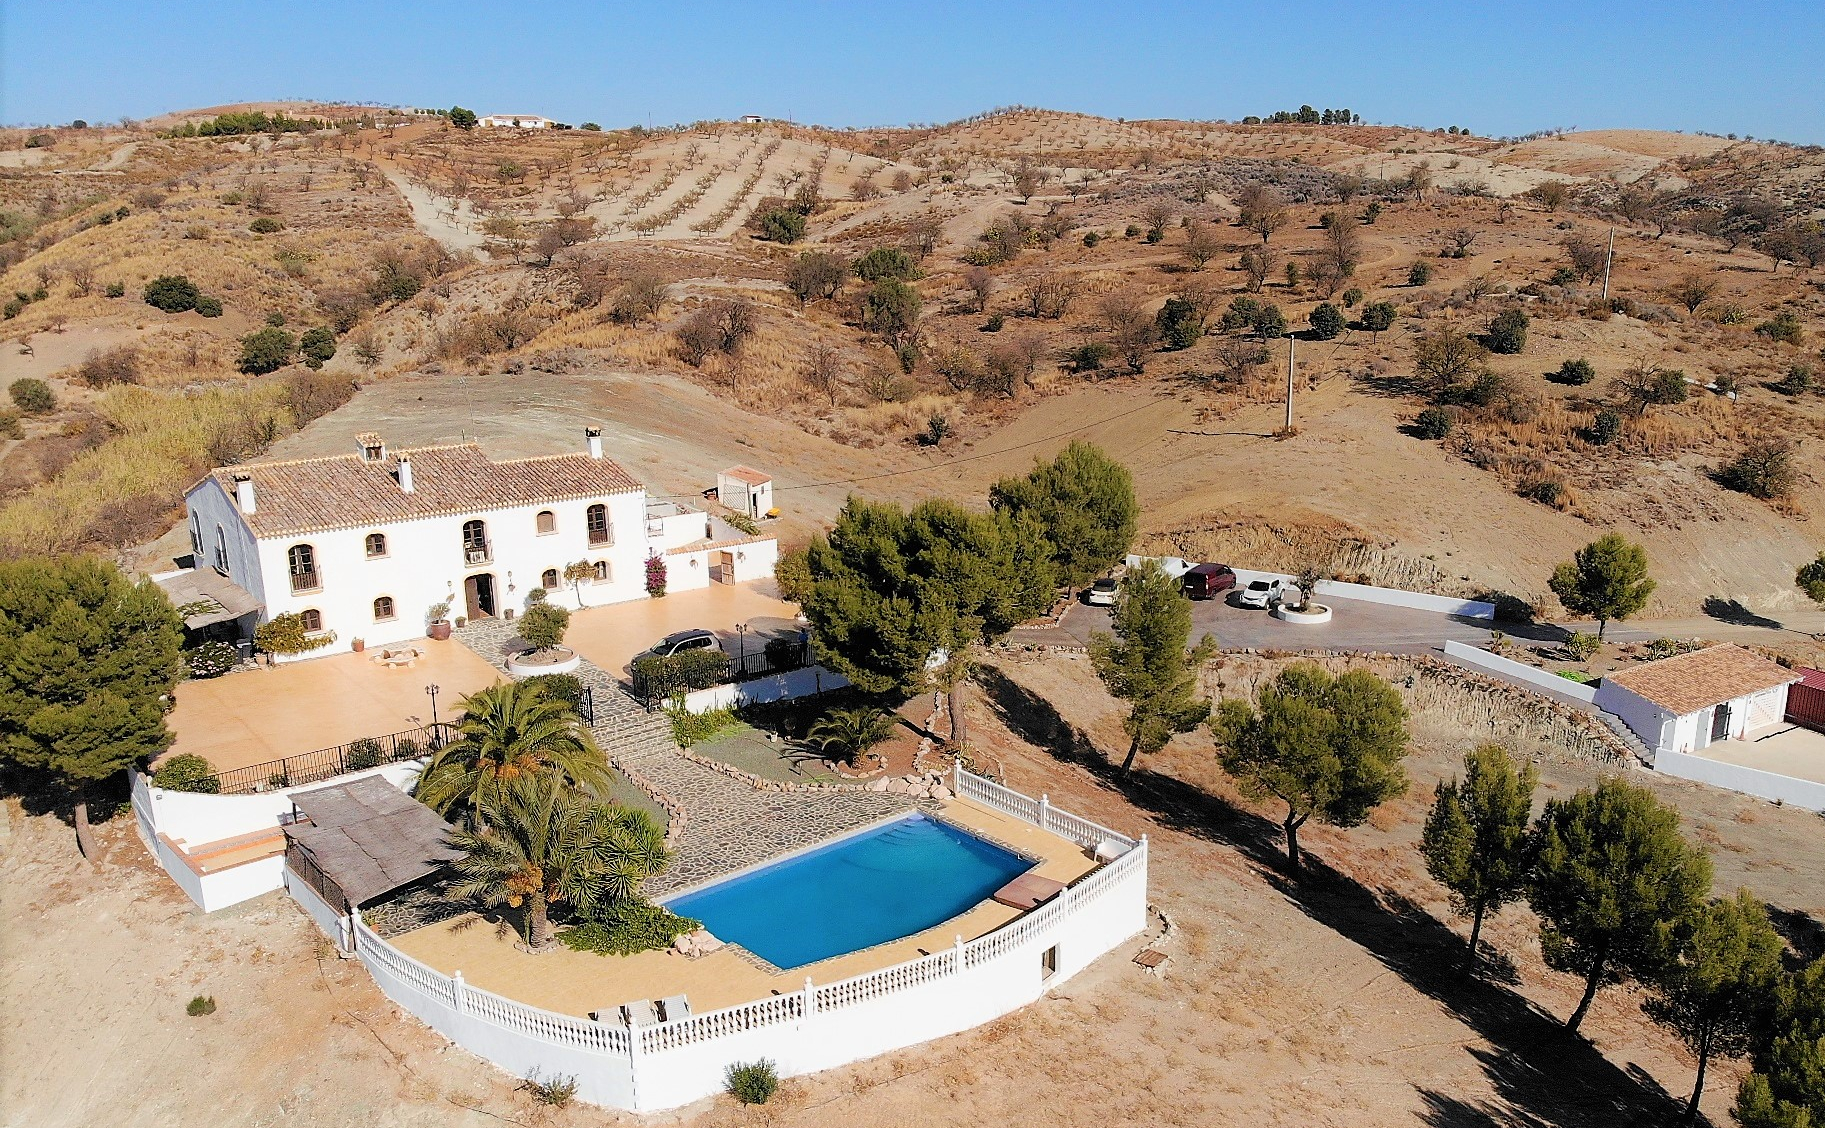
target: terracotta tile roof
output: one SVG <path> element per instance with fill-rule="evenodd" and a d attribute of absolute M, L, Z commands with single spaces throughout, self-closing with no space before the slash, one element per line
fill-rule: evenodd
<path fill-rule="evenodd" d="M 1718 704 L 1802 679 L 1799 671 L 1786 669 L 1737 645 L 1722 644 L 1623 670 L 1605 677 L 1679 717 Z"/>
<path fill-rule="evenodd" d="M 723 475 L 753 485 L 762 485 L 771 481 L 770 476 L 758 470 L 743 465 L 732 467 L 721 472 Z"/>
<path fill-rule="evenodd" d="M 243 515 L 256 537 L 285 536 L 331 529 L 378 525 L 437 516 L 484 512 L 526 505 L 599 497 L 641 490 L 643 486 L 615 461 L 576 454 L 501 461 L 490 460 L 475 443 L 394 452 L 374 463 L 354 454 L 305 460 L 248 464 L 214 470 L 210 476 L 233 498 L 237 474 L 250 475 L 255 489 L 255 513 Z M 414 492 L 402 491 L 396 477 L 400 457 L 410 459 Z"/>
<path fill-rule="evenodd" d="M 716 540 L 702 540 L 665 550 L 665 555 L 685 555 L 713 550 L 720 550 L 747 544 L 763 543 L 777 539 L 764 535 L 746 535 L 735 538 Z"/>

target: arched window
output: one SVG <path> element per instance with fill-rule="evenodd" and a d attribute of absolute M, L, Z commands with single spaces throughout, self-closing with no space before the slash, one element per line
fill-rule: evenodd
<path fill-rule="evenodd" d="M 466 562 L 472 564 L 486 563 L 490 559 L 485 524 L 481 519 L 473 519 L 463 523 L 462 532 Z"/>
<path fill-rule="evenodd" d="M 308 632 L 318 632 L 323 629 L 321 612 L 317 609 L 311 608 L 300 611 L 300 616 L 304 629 Z"/>
<path fill-rule="evenodd" d="M 367 558 L 383 557 L 387 555 L 387 539 L 384 533 L 375 532 L 367 535 L 365 539 L 365 547 Z"/>
<path fill-rule="evenodd" d="M 613 579 L 610 563 L 605 560 L 598 560 L 593 563 L 593 575 L 594 581 L 600 583 L 609 582 Z"/>
<path fill-rule="evenodd" d="M 214 567 L 217 572 L 225 576 L 230 573 L 225 532 L 221 525 L 216 526 L 216 541 Z"/>
<path fill-rule="evenodd" d="M 613 532 L 609 523 L 605 504 L 598 503 L 589 506 L 586 511 L 586 522 L 589 545 L 605 545 L 613 543 Z"/>
<path fill-rule="evenodd" d="M 204 549 L 199 520 L 193 512 L 190 519 L 190 536 L 193 548 L 193 554 L 199 561 Z"/>
<path fill-rule="evenodd" d="M 373 616 L 376 621 L 392 620 L 395 616 L 395 602 L 392 597 L 383 595 L 376 598 L 373 602 Z"/>
<path fill-rule="evenodd" d="M 291 586 L 291 590 L 295 593 L 318 589 L 321 585 L 320 576 L 316 566 L 313 546 L 306 544 L 297 544 L 288 549 L 288 564 Z"/>
<path fill-rule="evenodd" d="M 556 590 L 559 586 L 559 573 L 557 569 L 553 568 L 544 570 L 541 576 L 541 585 L 547 590 Z"/>
<path fill-rule="evenodd" d="M 556 523 L 555 514 L 549 510 L 544 510 L 537 513 L 536 518 L 536 532 L 540 535 L 556 533 Z"/>

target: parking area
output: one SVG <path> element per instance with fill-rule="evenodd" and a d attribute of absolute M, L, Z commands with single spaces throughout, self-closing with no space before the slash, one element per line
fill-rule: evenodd
<path fill-rule="evenodd" d="M 761 655 L 769 637 L 798 634 L 797 605 L 779 599 L 777 586 L 771 579 L 741 584 L 723 585 L 669 594 L 663 597 L 575 611 L 564 642 L 588 660 L 617 678 L 628 678 L 630 661 L 665 636 L 682 630 L 705 629 L 715 632 L 731 659 L 744 652 L 752 669 L 762 668 Z"/>
<path fill-rule="evenodd" d="M 1714 743 L 1695 753 L 1707 759 L 1825 785 L 1825 734 L 1796 726 L 1783 724 L 1772 728 L 1751 732 L 1743 738 Z"/>
<path fill-rule="evenodd" d="M 1479 645 L 1489 640 L 1490 628 L 1485 622 L 1432 612 L 1326 596 L 1322 601 L 1333 609 L 1332 621 L 1320 625 L 1289 624 L 1263 610 L 1240 607 L 1232 591 L 1226 598 L 1192 601 L 1194 638 L 1213 634 L 1223 648 L 1325 648 L 1390 651 L 1435 649 L 1448 639 Z M 1083 644 L 1094 632 L 1110 630 L 1111 608 L 1086 606 L 1080 602 L 1067 609 L 1056 631 L 1034 632 L 1019 629 L 1009 638 L 1014 644 L 1065 641 L 1057 632 Z"/>

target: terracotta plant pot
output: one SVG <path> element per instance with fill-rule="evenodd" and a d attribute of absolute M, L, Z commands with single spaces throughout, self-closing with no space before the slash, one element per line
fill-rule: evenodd
<path fill-rule="evenodd" d="M 452 633 L 452 624 L 447 620 L 437 620 L 429 623 L 428 634 L 431 639 L 441 641 L 449 640 Z"/>
<path fill-rule="evenodd" d="M 365 639 L 357 638 L 352 641 L 352 651 L 359 653 L 365 651 Z"/>

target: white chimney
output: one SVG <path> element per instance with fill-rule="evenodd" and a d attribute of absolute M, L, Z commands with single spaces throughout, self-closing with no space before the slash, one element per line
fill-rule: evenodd
<path fill-rule="evenodd" d="M 402 492 L 409 493 L 414 492 L 414 487 L 412 467 L 408 456 L 401 454 L 397 460 L 397 480 Z"/>
<path fill-rule="evenodd" d="M 250 474 L 243 472 L 236 472 L 234 476 L 236 500 L 241 511 L 245 514 L 252 514 L 256 512 L 256 502 L 254 486 Z"/>
<path fill-rule="evenodd" d="M 602 433 L 601 428 L 593 426 L 586 428 L 586 434 L 589 457 L 596 460 L 603 459 Z"/>

